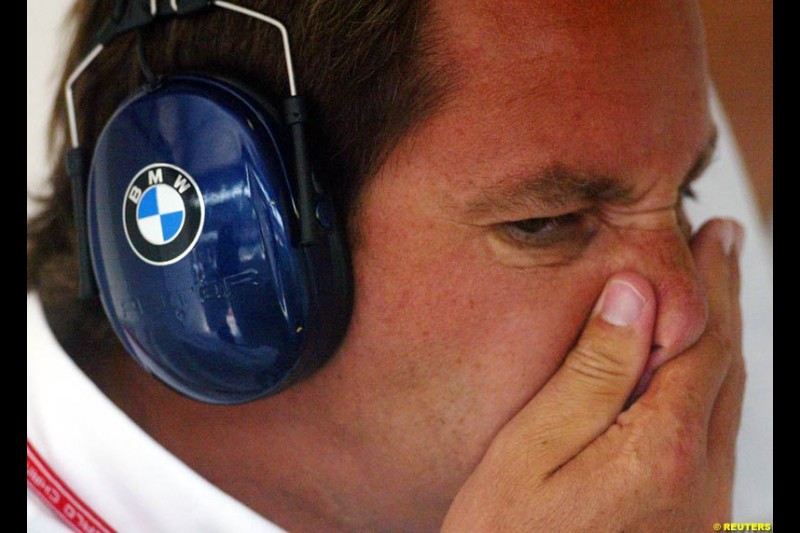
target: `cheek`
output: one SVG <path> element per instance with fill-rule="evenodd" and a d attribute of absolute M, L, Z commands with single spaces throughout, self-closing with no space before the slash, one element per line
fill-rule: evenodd
<path fill-rule="evenodd" d="M 435 418 L 437 423 L 481 446 L 538 391 L 555 371 L 580 330 L 603 281 L 586 280 L 581 268 L 515 269 L 497 263 L 487 251 L 485 238 L 450 239 L 446 236 L 459 234 L 453 227 L 440 227 L 411 218 L 387 225 L 373 220 L 364 236 L 363 247 L 354 254 L 358 294 L 351 340 L 360 344 L 357 352 L 367 356 L 360 370 L 374 378 L 382 396 L 379 401 L 392 402 L 401 397 L 410 418 L 416 408 Z"/>
<path fill-rule="evenodd" d="M 540 389 L 554 373 L 579 332 L 605 279 L 590 266 L 521 269 L 499 264 L 490 251 L 484 233 L 419 213 L 419 203 L 403 196 L 410 186 L 372 194 L 363 204 L 356 224 L 361 229 L 359 242 L 352 252 L 356 291 L 354 314 L 347 336 L 336 356 L 309 381 L 326 413 L 323 419 L 333 421 L 338 438 L 349 443 L 366 462 L 391 460 L 397 478 L 428 481 L 433 493 L 452 496 L 480 459 L 495 435 Z M 380 457 L 366 458 L 364 450 L 380 450 Z"/>

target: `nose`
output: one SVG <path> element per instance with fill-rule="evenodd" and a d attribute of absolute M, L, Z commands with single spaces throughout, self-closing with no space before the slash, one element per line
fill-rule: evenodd
<path fill-rule="evenodd" d="M 690 246 L 690 231 L 682 220 L 673 218 L 670 222 L 643 228 L 625 228 L 616 230 L 614 251 L 616 270 L 634 270 L 649 279 L 656 293 L 658 310 L 651 357 L 648 363 L 649 372 L 695 343 L 706 327 L 708 309 L 703 288 L 696 269 Z"/>

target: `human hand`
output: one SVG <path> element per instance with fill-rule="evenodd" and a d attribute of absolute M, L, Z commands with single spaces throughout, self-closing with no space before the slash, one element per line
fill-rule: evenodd
<path fill-rule="evenodd" d="M 661 366 L 644 393 L 626 410 L 622 410 L 646 367 L 657 313 L 656 297 L 649 283 L 640 275 L 627 272 L 611 276 L 578 341 L 559 370 L 533 399 L 499 431 L 483 458 L 455 498 L 444 521 L 443 531 L 710 531 L 713 523 L 729 521 L 736 439 L 740 418 L 745 376 L 741 347 L 738 257 L 742 229 L 731 221 L 715 220 L 706 224 L 692 239 L 692 253 L 706 293 L 709 314 L 705 331 L 696 343 Z"/>

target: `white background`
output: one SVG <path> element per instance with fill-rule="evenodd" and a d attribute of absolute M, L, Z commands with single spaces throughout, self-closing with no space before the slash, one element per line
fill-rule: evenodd
<path fill-rule="evenodd" d="M 744 343 L 748 369 L 748 382 L 739 445 L 736 488 L 734 498 L 734 520 L 746 522 L 771 522 L 773 511 L 773 466 L 772 461 L 773 439 L 773 332 L 772 251 L 770 238 L 759 224 L 741 162 L 737 157 L 728 124 L 715 108 L 721 135 L 717 158 L 704 178 L 697 183 L 698 203 L 690 206 L 690 213 L 696 224 L 714 215 L 734 216 L 744 223 L 747 233 L 742 263 L 742 300 L 744 312 Z M 61 90 L 55 86 L 58 76 L 57 67 L 68 47 L 68 35 L 62 29 L 62 22 L 70 3 L 65 0 L 27 0 L 27 178 L 29 192 L 40 192 L 44 190 L 43 182 L 51 163 L 47 155 L 45 132 L 54 97 Z M 29 200 L 28 213 L 35 207 Z"/>

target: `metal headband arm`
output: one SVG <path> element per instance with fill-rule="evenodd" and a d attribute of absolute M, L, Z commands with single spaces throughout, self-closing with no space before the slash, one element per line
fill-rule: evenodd
<path fill-rule="evenodd" d="M 133 29 L 147 25 L 159 17 L 164 17 L 189 14 L 205 9 L 211 5 L 224 9 L 240 13 L 267 23 L 277 28 L 281 33 L 291 97 L 297 95 L 294 72 L 287 29 L 280 21 L 257 12 L 226 1 L 214 0 L 148 0 L 141 0 L 134 2 L 127 2 L 123 0 L 118 6 L 111 18 L 103 27 L 96 38 L 96 44 L 70 75 L 65 84 L 64 89 L 71 146 L 77 149 L 80 145 L 73 96 L 73 85 L 109 42 L 118 36 Z"/>
<path fill-rule="evenodd" d="M 287 29 L 280 21 L 252 10 L 221 0 L 212 0 L 213 4 L 218 7 L 243 14 L 267 23 L 277 28 L 281 32 L 290 92 L 290 96 L 297 96 L 294 72 L 291 54 L 290 45 Z"/>

